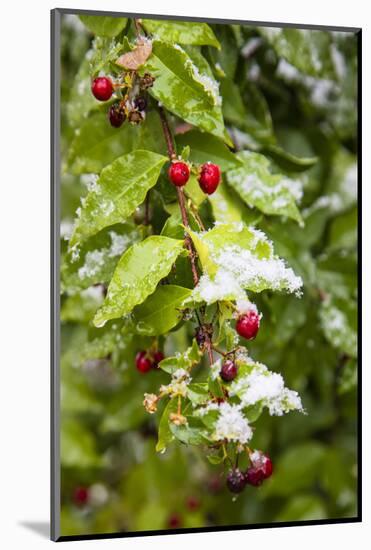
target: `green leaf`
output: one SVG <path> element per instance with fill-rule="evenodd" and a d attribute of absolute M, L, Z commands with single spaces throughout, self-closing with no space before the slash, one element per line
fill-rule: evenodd
<path fill-rule="evenodd" d="M 189 146 L 190 148 L 190 161 L 197 164 L 202 164 L 208 162 L 216 163 L 222 171 L 226 171 L 241 166 L 243 163 L 235 154 L 231 152 L 225 144 L 221 140 L 214 136 L 209 136 L 205 140 L 205 135 L 201 132 L 197 130 L 193 130 L 176 136 L 176 141 L 178 148 Z"/>
<path fill-rule="evenodd" d="M 107 165 L 111 163 L 120 156 L 135 149 L 144 149 L 162 154 L 166 152 L 166 147 L 159 117 L 156 112 L 149 112 L 144 122 L 139 125 L 124 124 L 120 129 L 114 128 L 109 124 L 106 112 L 96 112 L 84 121 L 75 136 L 71 144 L 68 155 L 68 167 L 73 174 L 92 173 L 98 173 Z"/>
<path fill-rule="evenodd" d="M 153 20 L 143 19 L 142 24 L 147 31 L 152 34 L 158 39 L 166 42 L 199 46 L 206 45 L 214 46 L 219 49 L 220 45 L 211 28 L 206 23 L 196 22 L 173 21 L 159 20 Z"/>
<path fill-rule="evenodd" d="M 269 161 L 262 155 L 246 151 L 238 155 L 243 162 L 245 166 L 229 171 L 227 175 L 228 182 L 232 188 L 236 190 L 248 206 L 257 208 L 265 214 L 286 216 L 299 222 L 303 222 L 296 203 L 302 196 L 301 182 L 289 179 L 288 177 L 278 174 L 272 174 L 269 170 Z"/>
<path fill-rule="evenodd" d="M 95 315 L 94 322 L 95 326 L 102 326 L 107 320 L 121 317 L 130 313 L 135 306 L 142 303 L 147 297 L 153 293 L 159 281 L 167 275 L 176 259 L 183 249 L 183 241 L 176 240 L 161 236 L 150 236 L 142 242 L 135 244 L 125 252 L 118 263 L 107 291 L 107 295 L 103 305 Z"/>
<path fill-rule="evenodd" d="M 215 465 L 221 464 L 224 460 L 224 456 L 221 454 L 209 454 L 211 455 L 207 455 L 206 457 L 210 464 Z"/>
<path fill-rule="evenodd" d="M 158 440 L 156 446 L 156 452 L 165 452 L 167 445 L 175 438 L 171 430 L 169 421 L 169 417 L 171 413 L 175 413 L 177 411 L 178 403 L 178 397 L 173 397 L 175 398 L 170 399 L 166 406 L 164 410 L 159 424 L 158 435 Z"/>
<path fill-rule="evenodd" d="M 212 260 L 209 247 L 205 241 L 205 239 L 200 238 L 198 233 L 189 230 L 188 232 L 191 237 L 196 250 L 203 268 L 211 275 L 215 274 L 217 270 L 217 267 L 214 261 Z"/>
<path fill-rule="evenodd" d="M 122 129 L 113 128 L 108 122 L 106 113 L 99 112 L 94 113 L 82 123 L 70 146 L 68 156 L 68 168 L 73 174 L 92 173 L 98 173 L 107 165 L 124 153 L 129 153 L 132 149 L 135 142 L 137 131 L 137 126 L 128 125 Z"/>
<path fill-rule="evenodd" d="M 238 144 L 241 137 L 243 137 L 243 141 L 240 145 L 244 145 L 257 146 L 258 143 L 267 144 L 275 142 L 271 117 L 267 103 L 259 90 L 254 85 L 249 85 L 246 89 L 246 102 L 244 99 L 237 84 L 228 79 L 221 80 L 221 91 L 223 98 L 223 114 L 227 122 L 247 133 L 242 135 L 234 131 L 232 132 L 234 139 Z"/>
<path fill-rule="evenodd" d="M 238 194 L 229 186 L 224 179 L 213 194 L 208 197 L 209 202 L 211 203 L 213 215 L 217 222 L 228 223 L 238 222 L 242 221 L 247 224 L 256 224 L 262 216 L 258 210 L 253 210 L 247 207 L 240 198 Z"/>
<path fill-rule="evenodd" d="M 127 23 L 127 18 L 119 18 L 110 16 L 84 15 L 80 15 L 79 17 L 83 24 L 94 34 L 105 37 L 114 37 L 118 34 L 123 30 Z"/>
<path fill-rule="evenodd" d="M 289 172 L 302 172 L 310 168 L 315 165 L 318 161 L 318 157 L 299 157 L 293 154 L 286 151 L 280 147 L 276 145 L 267 145 L 259 148 L 259 152 L 264 155 L 268 156 L 281 168 Z"/>
<path fill-rule="evenodd" d="M 181 442 L 187 445 L 199 445 L 203 444 L 207 442 L 207 437 L 199 418 L 195 417 L 187 417 L 188 424 L 178 426 L 172 423 L 170 425 L 170 429 L 175 438 Z"/>
<path fill-rule="evenodd" d="M 331 77 L 335 73 L 330 49 L 331 43 L 331 34 L 315 30 L 287 28 L 281 28 L 259 27 L 259 31 L 264 37 L 273 47 L 279 56 L 285 59 L 299 70 L 306 74 L 314 76 L 324 76 Z"/>
<path fill-rule="evenodd" d="M 343 352 L 352 357 L 357 357 L 357 306 L 353 301 L 328 298 L 322 302 L 319 311 L 319 315 L 323 332 L 329 343 L 335 348 Z"/>
<path fill-rule="evenodd" d="M 61 285 L 62 291 L 75 292 L 99 283 L 103 283 L 108 284 L 111 278 L 119 258 L 128 247 L 141 239 L 142 235 L 140 229 L 131 224 L 118 224 L 103 230 L 86 241 L 79 248 L 79 253 L 77 259 L 72 252 L 68 252 L 63 256 L 61 268 Z"/>
<path fill-rule="evenodd" d="M 163 360 L 159 363 L 159 367 L 164 371 L 170 374 L 174 373 L 176 370 L 181 369 L 189 370 L 193 366 L 199 362 L 202 355 L 197 344 L 196 340 L 193 339 L 192 346 L 188 348 L 185 352 L 177 354 L 176 356 L 168 357 Z"/>
<path fill-rule="evenodd" d="M 88 322 L 93 319 L 94 314 L 103 301 L 103 294 L 100 288 L 91 287 L 77 294 L 68 297 L 64 302 L 62 306 L 60 315 L 61 321 L 68 322 L 82 322 L 80 323 Z"/>
<path fill-rule="evenodd" d="M 173 285 L 163 285 L 158 287 L 154 293 L 146 299 L 144 303 L 136 307 L 133 312 L 133 316 L 136 330 L 140 333 L 148 336 L 159 335 L 166 333 L 178 324 L 182 318 L 182 302 L 191 294 L 191 290 Z"/>
<path fill-rule="evenodd" d="M 70 248 L 95 234 L 103 228 L 125 220 L 135 209 L 139 205 L 144 201 L 146 194 L 156 183 L 162 167 L 167 160 L 164 156 L 148 151 L 137 150 L 118 158 L 110 165 L 103 169 L 95 186 L 88 194 L 84 201 L 80 216 L 76 220 L 73 234 L 70 241 Z"/>
<path fill-rule="evenodd" d="M 292 269 L 286 267 L 284 261 L 274 255 L 273 246 L 262 231 L 257 231 L 240 223 L 218 224 L 208 231 L 203 233 L 189 232 L 200 258 L 204 272 L 188 301 L 192 303 L 197 302 L 205 302 L 209 304 L 224 300 L 246 299 L 244 289 L 256 292 L 261 292 L 268 289 L 281 290 L 298 293 L 302 285 L 301 277 L 296 276 Z"/>
<path fill-rule="evenodd" d="M 208 381 L 208 387 L 211 394 L 218 398 L 225 398 L 222 386 L 219 378 L 215 379 L 211 376 L 209 376 Z M 210 411 L 202 416 L 202 420 L 210 426 L 210 422 L 213 425 L 218 417 L 219 414 L 218 411 Z"/>
<path fill-rule="evenodd" d="M 188 389 L 187 396 L 193 405 L 199 405 L 204 404 L 208 402 L 210 397 L 209 395 L 207 383 L 192 383 L 188 385 Z"/>
<path fill-rule="evenodd" d="M 335 218 L 331 223 L 329 230 L 329 248 L 332 250 L 345 249 L 343 248 L 355 249 L 357 244 L 358 214 L 357 208 L 354 208 L 344 214 Z"/>
<path fill-rule="evenodd" d="M 90 65 L 91 76 L 94 77 L 100 74 L 109 74 L 119 70 L 115 64 L 116 59 L 123 53 L 129 50 L 130 46 L 127 40 L 124 39 L 122 42 L 118 42 L 109 37 L 96 36 L 92 44 L 93 48 L 93 52 Z"/>
<path fill-rule="evenodd" d="M 230 139 L 226 137 L 217 83 L 209 77 L 201 74 L 188 55 L 181 47 L 159 41 L 153 41 L 153 53 L 141 70 L 141 74 L 148 72 L 156 79 L 153 87 L 148 91 L 169 110 L 181 118 L 201 129 L 218 137 L 232 145 Z"/>

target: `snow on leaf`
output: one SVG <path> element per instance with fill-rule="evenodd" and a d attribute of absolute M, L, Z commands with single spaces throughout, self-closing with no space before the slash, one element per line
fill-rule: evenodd
<path fill-rule="evenodd" d="M 269 162 L 264 155 L 245 151 L 238 155 L 239 159 L 245 164 L 241 167 L 232 170 L 227 173 L 228 182 L 234 190 L 235 189 L 248 206 L 257 208 L 266 214 L 273 215 L 282 215 L 293 219 L 301 223 L 302 219 L 296 203 L 300 201 L 302 197 L 302 183 L 298 180 L 294 180 L 279 174 L 272 174 L 269 170 Z"/>
<path fill-rule="evenodd" d="M 198 252 L 201 244 L 206 247 L 201 257 L 201 261 L 205 271 L 194 290 L 190 299 L 197 302 L 203 301 L 209 304 L 222 300 L 242 300 L 246 298 L 245 290 L 260 292 L 267 289 L 276 290 L 285 290 L 291 293 L 299 294 L 302 283 L 301 278 L 295 275 L 292 269 L 287 267 L 283 260 L 274 255 L 272 243 L 268 240 L 264 233 L 240 223 L 232 224 L 217 224 L 208 232 L 198 233 L 196 241 L 194 232 L 190 233 Z M 207 269 L 209 265 L 213 266 L 212 270 Z M 206 260 L 202 259 L 206 254 Z"/>
<path fill-rule="evenodd" d="M 242 407 L 249 407 L 258 404 L 260 404 L 268 408 L 270 414 L 276 416 L 280 416 L 292 410 L 298 410 L 303 412 L 303 409 L 300 397 L 298 393 L 285 387 L 281 374 L 269 371 L 267 367 L 261 363 L 256 363 L 249 359 L 249 368 L 246 373 L 243 371 L 231 385 L 229 389 L 230 396 L 238 396 L 241 402 Z"/>
<path fill-rule="evenodd" d="M 148 151 L 136 150 L 131 153 L 121 156 L 103 169 L 94 189 L 90 191 L 84 200 L 80 213 L 75 223 L 74 231 L 70 241 L 70 247 L 85 240 L 105 227 L 124 221 L 144 199 L 148 190 L 155 185 L 162 167 L 167 160 L 164 156 Z"/>

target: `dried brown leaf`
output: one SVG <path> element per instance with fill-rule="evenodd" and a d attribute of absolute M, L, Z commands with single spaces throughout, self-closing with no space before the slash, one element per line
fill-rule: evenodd
<path fill-rule="evenodd" d="M 137 43 L 135 48 L 131 51 L 124 54 L 117 59 L 116 64 L 126 69 L 131 70 L 137 70 L 140 66 L 144 64 L 152 52 L 152 44 L 150 40 L 146 39 L 139 39 Z"/>

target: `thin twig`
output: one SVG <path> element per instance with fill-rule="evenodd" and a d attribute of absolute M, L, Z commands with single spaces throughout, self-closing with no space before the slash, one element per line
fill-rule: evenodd
<path fill-rule="evenodd" d="M 166 115 L 162 107 L 158 108 L 163 129 L 165 139 L 170 160 L 176 158 L 176 154 L 173 140 L 167 120 Z M 196 254 L 191 241 L 190 237 L 186 231 L 185 238 L 185 245 L 189 253 L 193 278 L 195 286 L 198 284 L 199 280 L 196 264 Z M 186 230 L 190 228 L 185 203 L 184 193 L 182 188 L 177 187 L 177 195 L 183 224 Z"/>

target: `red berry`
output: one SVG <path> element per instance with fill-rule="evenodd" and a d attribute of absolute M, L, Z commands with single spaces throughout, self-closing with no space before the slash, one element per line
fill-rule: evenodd
<path fill-rule="evenodd" d="M 250 457 L 253 467 L 258 468 L 263 472 L 264 478 L 267 478 L 271 476 L 273 471 L 273 465 L 271 460 L 269 456 L 260 451 L 254 451 Z"/>
<path fill-rule="evenodd" d="M 73 499 L 74 503 L 78 506 L 83 506 L 87 504 L 89 499 L 89 490 L 88 488 L 83 486 L 78 486 L 80 487 L 76 487 L 73 493 Z"/>
<path fill-rule="evenodd" d="M 171 528 L 175 529 L 180 527 L 182 523 L 181 516 L 180 518 L 179 514 L 172 514 L 168 519 L 167 524 L 169 528 Z"/>
<path fill-rule="evenodd" d="M 126 116 L 125 113 L 118 103 L 111 105 L 110 109 L 109 110 L 108 115 L 110 123 L 112 126 L 117 128 L 121 126 L 125 120 Z"/>
<path fill-rule="evenodd" d="M 264 480 L 264 475 L 261 469 L 253 467 L 250 467 L 246 472 L 245 476 L 245 480 L 247 484 L 249 484 L 253 486 L 260 486 Z"/>
<path fill-rule="evenodd" d="M 215 192 L 220 182 L 221 176 L 221 172 L 219 166 L 208 162 L 202 165 L 198 181 L 203 192 L 210 195 Z"/>
<path fill-rule="evenodd" d="M 152 368 L 158 368 L 158 364 L 165 358 L 164 353 L 159 350 L 155 352 L 154 351 L 153 357 Z"/>
<path fill-rule="evenodd" d="M 141 351 L 136 354 L 136 356 L 135 361 L 137 370 L 141 372 L 141 373 L 145 373 L 152 369 L 152 362 L 150 358 L 148 356 L 146 351 Z"/>
<path fill-rule="evenodd" d="M 255 451 L 250 455 L 250 459 L 252 464 L 245 474 L 247 484 L 258 486 L 266 479 L 272 475 L 273 469 L 273 465 L 271 460 L 269 456 L 264 454 L 260 451 Z"/>
<path fill-rule="evenodd" d="M 187 182 L 191 173 L 187 164 L 183 162 L 172 162 L 169 168 L 168 173 L 169 178 L 174 185 L 178 187 L 184 186 Z"/>
<path fill-rule="evenodd" d="M 200 505 L 200 502 L 198 498 L 194 496 L 191 496 L 187 498 L 186 503 L 188 509 L 193 511 L 194 510 L 198 509 Z"/>
<path fill-rule="evenodd" d="M 95 98 L 100 101 L 106 101 L 110 99 L 113 93 L 113 85 L 111 80 L 107 77 L 98 77 L 93 80 L 91 87 L 92 92 Z"/>
<path fill-rule="evenodd" d="M 236 364 L 231 360 L 226 360 L 223 364 L 221 368 L 220 375 L 223 380 L 227 382 L 234 380 L 237 375 L 238 369 Z"/>
<path fill-rule="evenodd" d="M 234 493 L 240 493 L 245 488 L 246 482 L 245 476 L 239 469 L 235 469 L 230 471 L 227 477 L 226 483 L 229 490 L 230 491 Z"/>
<path fill-rule="evenodd" d="M 236 329 L 239 335 L 249 340 L 255 338 L 259 329 L 260 322 L 260 318 L 259 314 L 256 310 L 252 309 L 246 313 L 242 314 L 238 319 L 236 325 Z"/>

